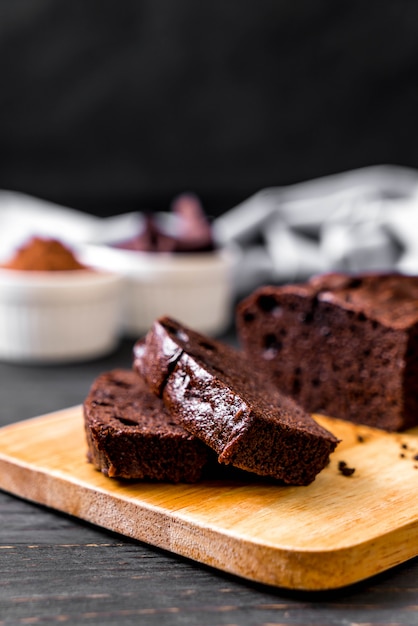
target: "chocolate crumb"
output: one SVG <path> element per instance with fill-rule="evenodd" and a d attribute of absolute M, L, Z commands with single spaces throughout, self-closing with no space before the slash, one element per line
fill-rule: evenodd
<path fill-rule="evenodd" d="M 403 443 L 401 446 L 402 449 L 407 449 L 408 447 L 406 443 Z"/>
<path fill-rule="evenodd" d="M 401 458 L 405 458 L 405 454 L 404 453 L 400 453 L 399 457 Z"/>
<path fill-rule="evenodd" d="M 339 461 L 338 465 L 338 469 L 344 477 L 345 476 L 350 476 L 355 472 L 355 468 L 352 468 L 348 467 L 346 462 L 344 461 Z"/>
<path fill-rule="evenodd" d="M 413 460 L 418 461 L 418 454 L 416 454 L 413 456 Z"/>
<path fill-rule="evenodd" d="M 357 437 L 357 441 L 360 443 L 363 443 L 365 439 L 364 438 L 362 435 L 358 435 Z"/>

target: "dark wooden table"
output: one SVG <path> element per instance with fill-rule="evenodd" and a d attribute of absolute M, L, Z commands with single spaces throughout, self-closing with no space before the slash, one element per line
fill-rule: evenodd
<path fill-rule="evenodd" d="M 418 625 L 418 558 L 355 586 L 332 592 L 304 593 L 266 587 L 234 577 L 93 526 L 79 520 L 21 500 L 0 491 L 0 626 L 36 624 L 73 624 L 78 626 L 143 624 L 160 626 L 178 624 L 209 625 L 251 625 L 278 626 L 282 624 L 305 625 Z M 29 366 L 0 363 L 0 426 L 81 403 L 96 375 L 114 367 L 130 367 L 132 342 L 125 340 L 117 351 L 109 357 L 87 363 L 62 366 Z"/>

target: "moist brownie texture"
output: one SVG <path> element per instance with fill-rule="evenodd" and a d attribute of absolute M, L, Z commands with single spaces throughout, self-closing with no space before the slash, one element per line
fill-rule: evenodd
<path fill-rule="evenodd" d="M 321 427 L 291 399 L 286 397 L 264 381 L 243 355 L 231 347 L 202 335 L 166 317 L 156 321 L 147 336 L 145 344 L 139 343 L 134 347 L 134 367 L 143 376 L 150 388 L 161 397 L 174 418 L 216 452 L 219 462 L 296 485 L 308 485 L 328 462 L 330 454 L 339 442 L 333 435 Z"/>
<path fill-rule="evenodd" d="M 95 380 L 84 403 L 85 428 L 88 447 L 88 460 L 109 477 L 133 479 L 151 479 L 170 482 L 194 482 L 198 480 L 211 452 L 200 441 L 174 422 L 159 398 L 149 392 L 144 382 L 135 372 L 127 370 L 114 370 L 103 374 Z"/>
<path fill-rule="evenodd" d="M 242 347 L 257 369 L 281 391 L 292 396 L 309 412 L 320 413 L 392 431 L 402 430 L 418 423 L 418 277 L 395 274 L 367 274 L 355 276 L 334 273 L 316 277 L 304 284 L 261 287 L 239 304 L 236 319 L 238 336 Z"/>

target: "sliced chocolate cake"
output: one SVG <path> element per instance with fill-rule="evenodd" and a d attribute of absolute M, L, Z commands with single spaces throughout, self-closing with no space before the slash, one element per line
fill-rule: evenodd
<path fill-rule="evenodd" d="M 161 400 L 149 391 L 144 382 L 135 372 L 127 370 L 114 370 L 103 374 L 95 380 L 84 403 L 85 428 L 88 447 L 88 458 L 91 463 L 109 477 L 131 479 L 149 479 L 172 482 L 195 482 L 199 479 L 211 453 L 202 442 L 177 424 L 166 410 Z"/>
<path fill-rule="evenodd" d="M 230 464 L 241 469 L 296 485 L 308 485 L 328 463 L 330 454 L 339 441 L 330 433 L 321 427 L 292 400 L 276 390 L 259 376 L 256 368 L 240 353 L 228 345 L 205 337 L 169 318 L 165 317 L 156 321 L 146 338 L 145 344 L 139 342 L 134 349 L 134 366 L 153 392 L 160 396 L 174 419 L 216 452 L 219 463 Z"/>

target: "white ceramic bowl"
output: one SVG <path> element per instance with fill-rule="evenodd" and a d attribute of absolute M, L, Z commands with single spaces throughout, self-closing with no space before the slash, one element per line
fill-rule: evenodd
<path fill-rule="evenodd" d="M 94 358 L 106 354 L 116 347 L 120 337 L 121 301 L 121 292 L 123 281 L 119 275 L 89 270 L 54 272 L 25 271 L 6 269 L 0 269 L 0 359 L 4 360 L 24 362 L 66 362 Z"/>
<path fill-rule="evenodd" d="M 168 315 L 198 331 L 211 335 L 220 334 L 228 328 L 232 319 L 234 270 L 237 262 L 237 251 L 231 248 L 205 253 L 150 253 L 119 249 L 108 246 L 88 246 L 79 255 L 83 262 L 95 267 L 109 270 L 120 273 L 125 279 L 123 317 L 123 333 L 128 336 L 136 337 L 147 332 L 155 319 L 163 315 Z"/>

